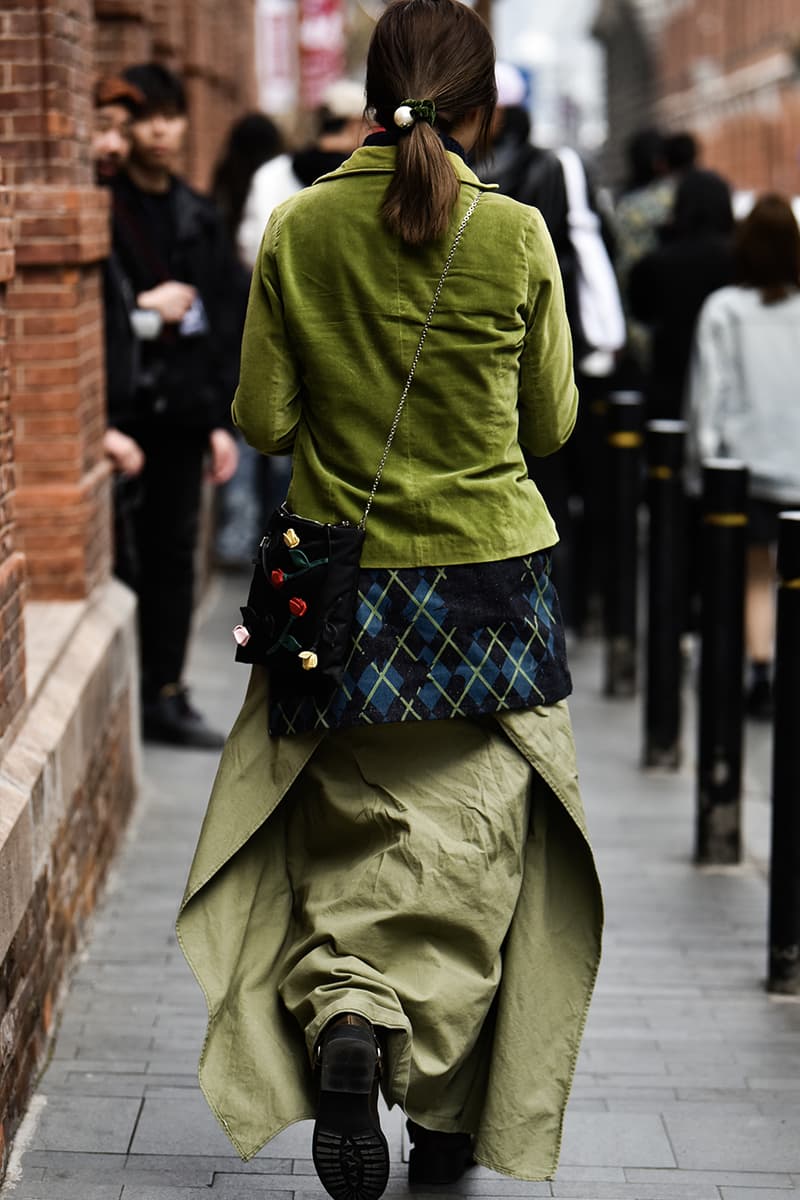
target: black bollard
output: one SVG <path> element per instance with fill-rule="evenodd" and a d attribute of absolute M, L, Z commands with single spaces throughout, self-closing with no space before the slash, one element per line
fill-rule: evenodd
<path fill-rule="evenodd" d="M 797 716 L 800 711 L 800 512 L 787 512 L 780 515 L 777 568 L 779 577 L 774 684 L 775 705 L 772 786 L 772 840 L 770 881 L 768 990 L 775 993 L 800 995 L 800 803 L 800 721 Z"/>
<path fill-rule="evenodd" d="M 603 608 L 606 655 L 605 694 L 611 696 L 630 696 L 635 693 L 637 674 L 638 513 L 641 489 L 643 398 L 640 392 L 615 392 L 610 394 L 607 414 L 606 461 L 608 534 Z"/>
<path fill-rule="evenodd" d="M 604 577 L 608 539 L 606 435 L 607 427 L 608 397 L 607 392 L 591 397 L 588 406 L 588 424 L 587 449 L 585 455 L 585 484 L 582 555 L 585 561 L 583 631 L 587 636 L 601 636 L 603 631 Z"/>
<path fill-rule="evenodd" d="M 698 791 L 696 861 L 700 864 L 735 864 L 741 860 L 741 790 L 743 706 L 744 574 L 745 570 L 747 469 L 738 461 L 713 458 L 704 462 L 701 540 L 701 649 L 699 702 Z"/>
<path fill-rule="evenodd" d="M 682 470 L 686 423 L 678 420 L 653 420 L 646 424 L 646 443 L 648 470 L 647 495 L 649 514 L 648 571 L 648 621 L 645 695 L 644 766 L 676 769 L 680 766 L 681 686 L 682 666 L 680 644 L 682 632 L 686 584 L 686 517 Z"/>

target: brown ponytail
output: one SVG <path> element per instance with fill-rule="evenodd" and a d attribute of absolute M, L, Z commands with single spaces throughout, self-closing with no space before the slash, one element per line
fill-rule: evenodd
<path fill-rule="evenodd" d="M 478 109 L 481 115 L 478 146 L 485 150 L 496 97 L 493 42 L 486 26 L 473 10 L 455 0 L 392 0 L 376 25 L 368 51 L 366 85 L 367 103 L 381 126 L 398 135 L 396 166 L 380 213 L 389 229 L 411 245 L 419 245 L 444 235 L 461 188 L 438 133 L 448 134 Z M 435 128 L 422 118 L 406 130 L 398 130 L 394 122 L 394 110 L 408 98 L 433 102 L 437 111 Z"/>

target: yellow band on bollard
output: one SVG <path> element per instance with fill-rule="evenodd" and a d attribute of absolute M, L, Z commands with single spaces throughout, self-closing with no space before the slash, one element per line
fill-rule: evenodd
<path fill-rule="evenodd" d="M 800 590 L 800 578 L 795 578 L 793 579 L 780 581 L 779 587 L 791 590 Z"/>
<path fill-rule="evenodd" d="M 737 527 L 747 525 L 748 521 L 747 515 L 743 513 L 710 513 L 703 516 L 703 523 L 716 526 L 725 527 Z"/>
<path fill-rule="evenodd" d="M 641 433 L 629 431 L 620 431 L 608 435 L 608 444 L 618 448 L 637 448 L 641 446 L 643 442 L 643 437 Z"/>
<path fill-rule="evenodd" d="M 650 478 L 664 480 L 668 480 L 673 478 L 674 473 L 673 469 L 665 465 L 654 465 L 649 468 L 648 474 Z"/>

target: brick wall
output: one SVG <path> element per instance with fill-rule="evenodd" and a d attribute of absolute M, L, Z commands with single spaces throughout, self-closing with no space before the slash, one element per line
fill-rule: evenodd
<path fill-rule="evenodd" d="M 667 124 L 695 129 L 701 140 L 705 164 L 719 170 L 738 188 L 759 191 L 770 189 L 800 194 L 800 141 L 798 55 L 800 48 L 800 6 L 793 0 L 700 0 L 687 0 L 665 23 L 658 46 L 658 79 L 659 109 Z"/>
<path fill-rule="evenodd" d="M 14 448 L 10 399 L 8 324 L 6 312 L 6 290 L 14 271 L 12 212 L 13 197 L 9 189 L 0 186 L 0 754 L 9 743 L 18 723 L 25 697 L 25 671 L 22 606 L 24 591 L 24 561 L 16 546 L 14 522 L 14 499 L 15 483 L 13 453 Z"/>
<path fill-rule="evenodd" d="M 800 6 L 796 0 L 675 0 L 668 7 L 659 0 L 601 0 L 595 31 L 607 48 L 609 137 L 604 156 L 609 183 L 619 184 L 622 179 L 622 147 L 632 129 L 656 121 L 667 128 L 692 130 L 700 140 L 705 164 L 722 172 L 738 188 L 759 191 L 770 189 L 800 195 Z M 636 29 L 644 37 L 644 53 L 630 53 L 625 49 Z"/>
<path fill-rule="evenodd" d="M 32 598 L 75 599 L 85 596 L 110 573 L 109 469 L 103 457 L 101 442 L 104 425 L 104 378 L 100 264 L 108 249 L 107 198 L 93 185 L 89 146 L 92 112 L 94 21 L 91 0 L 7 0 L 0 22 L 0 55 L 8 83 L 1 96 L 0 152 L 7 161 L 7 181 L 14 193 L 18 236 L 15 274 L 8 286 L 7 303 L 10 363 L 11 410 L 14 421 L 17 537 L 26 558 L 29 591 Z"/>

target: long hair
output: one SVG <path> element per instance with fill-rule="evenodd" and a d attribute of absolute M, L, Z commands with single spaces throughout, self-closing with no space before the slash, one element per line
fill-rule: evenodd
<path fill-rule="evenodd" d="M 760 289 L 763 304 L 776 303 L 787 297 L 790 291 L 800 285 L 800 231 L 791 206 L 785 198 L 776 194 L 769 194 L 760 198 L 738 229 L 736 239 L 737 282 L 744 286 Z"/>
<path fill-rule="evenodd" d="M 378 21 L 369 46 L 366 77 L 367 105 L 380 125 L 395 133 L 394 110 L 407 99 L 434 101 L 436 109 L 435 128 L 422 119 L 398 135 L 396 166 L 380 213 L 389 229 L 413 246 L 437 239 L 446 232 L 461 187 L 438 134 L 448 135 L 476 110 L 481 114 L 476 149 L 485 154 L 496 97 L 494 45 L 486 25 L 473 10 L 455 0 L 392 0 Z"/>
<path fill-rule="evenodd" d="M 253 175 L 258 168 L 282 151 L 283 145 L 281 133 L 273 121 L 263 113 L 255 112 L 244 116 L 232 126 L 223 152 L 214 169 L 211 192 L 214 200 L 223 218 L 231 240 L 235 241 Z"/>

